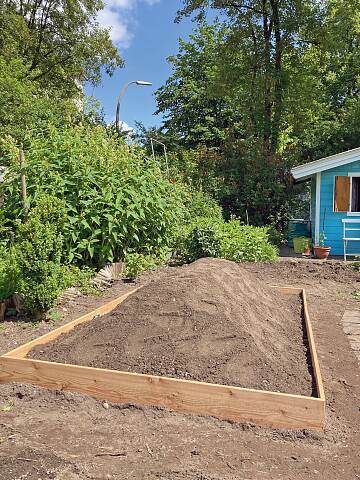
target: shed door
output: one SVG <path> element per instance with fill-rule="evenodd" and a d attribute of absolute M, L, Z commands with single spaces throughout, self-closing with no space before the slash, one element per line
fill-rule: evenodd
<path fill-rule="evenodd" d="M 335 176 L 334 197 L 334 212 L 348 212 L 350 209 L 350 177 L 346 176 Z"/>

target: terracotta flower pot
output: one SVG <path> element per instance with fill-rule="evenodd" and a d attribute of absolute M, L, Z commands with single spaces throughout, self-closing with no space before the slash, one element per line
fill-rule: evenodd
<path fill-rule="evenodd" d="M 311 250 L 310 246 L 306 246 L 304 249 L 304 252 L 303 252 L 305 256 L 310 256 L 311 254 Z"/>
<path fill-rule="evenodd" d="M 316 246 L 315 248 L 314 246 L 314 251 L 316 258 L 321 259 L 327 259 L 330 253 L 331 247 L 324 247 Z"/>

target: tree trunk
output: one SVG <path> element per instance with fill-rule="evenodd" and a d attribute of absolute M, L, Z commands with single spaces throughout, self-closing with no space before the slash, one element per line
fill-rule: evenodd
<path fill-rule="evenodd" d="M 250 99 L 249 112 L 252 129 L 252 135 L 256 135 L 257 129 L 257 123 L 255 111 L 256 111 L 255 106 L 257 102 L 257 97 L 256 84 L 259 67 L 258 48 L 256 33 L 253 26 L 249 21 L 249 26 L 251 33 L 252 41 L 253 39 L 254 57 L 253 64 L 251 70 L 251 78 L 250 95 Z"/>
<path fill-rule="evenodd" d="M 282 40 L 279 13 L 279 0 L 270 0 L 272 11 L 275 41 L 275 51 L 274 68 L 275 72 L 274 77 L 274 104 L 273 109 L 274 111 L 273 116 L 271 138 L 271 148 L 274 153 L 277 151 L 279 140 L 279 136 L 281 124 L 281 120 L 283 105 L 283 83 L 282 60 Z"/>
<path fill-rule="evenodd" d="M 271 119 L 272 113 L 271 90 L 271 45 L 272 25 L 272 21 L 269 16 L 268 5 L 268 0 L 262 0 L 263 14 L 263 25 L 264 51 L 264 114 L 263 137 L 263 147 L 265 156 L 268 157 L 271 155 L 271 147 L 270 143 L 271 135 Z"/>

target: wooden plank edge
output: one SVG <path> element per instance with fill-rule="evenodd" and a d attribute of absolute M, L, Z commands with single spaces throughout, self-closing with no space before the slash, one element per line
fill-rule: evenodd
<path fill-rule="evenodd" d="M 132 403 L 163 407 L 183 413 L 200 415 L 241 422 L 250 422 L 262 426 L 274 428 L 323 430 L 325 414 L 325 404 L 324 399 L 223 385 L 127 372 L 72 365 L 22 358 L 0 357 L 0 383 L 25 382 L 52 389 L 76 392 L 89 395 L 95 398 L 120 403 Z"/>
<path fill-rule="evenodd" d="M 302 289 L 302 297 L 307 336 L 309 345 L 310 351 L 311 360 L 315 378 L 317 393 L 319 398 L 325 401 L 325 393 L 321 373 L 316 347 L 312 326 L 309 313 L 308 308 L 306 293 L 305 289 Z"/>
<path fill-rule="evenodd" d="M 306 291 L 304 288 L 287 286 L 277 286 L 275 285 L 271 287 L 276 289 L 276 290 L 285 294 L 300 294 L 302 299 L 307 337 L 308 337 L 309 347 L 311 360 L 314 374 L 317 393 L 319 398 L 325 400 L 325 395 L 320 368 L 316 347 L 312 326 L 308 309 L 307 299 L 306 295 Z"/>
<path fill-rule="evenodd" d="M 22 345 L 3 355 L 5 357 L 20 358 L 24 358 L 31 349 L 35 346 L 47 343 L 56 338 L 63 333 L 69 332 L 71 330 L 76 326 L 87 321 L 94 319 L 95 317 L 104 315 L 109 313 L 119 305 L 127 298 L 142 287 L 142 285 L 116 298 L 78 318 L 63 325 L 27 343 Z"/>
<path fill-rule="evenodd" d="M 275 289 L 280 292 L 284 294 L 294 295 L 298 294 L 300 295 L 301 294 L 303 289 L 300 287 L 285 286 L 271 285 L 270 287 Z"/>

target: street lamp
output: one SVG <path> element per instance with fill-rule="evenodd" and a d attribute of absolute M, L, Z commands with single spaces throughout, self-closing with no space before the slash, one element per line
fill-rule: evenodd
<path fill-rule="evenodd" d="M 139 80 L 134 80 L 125 84 L 121 90 L 117 100 L 116 115 L 116 121 L 115 123 L 117 132 L 120 134 L 121 133 L 120 124 L 120 107 L 121 101 L 129 85 L 134 84 L 141 86 L 150 86 L 153 84 L 150 82 Z"/>

